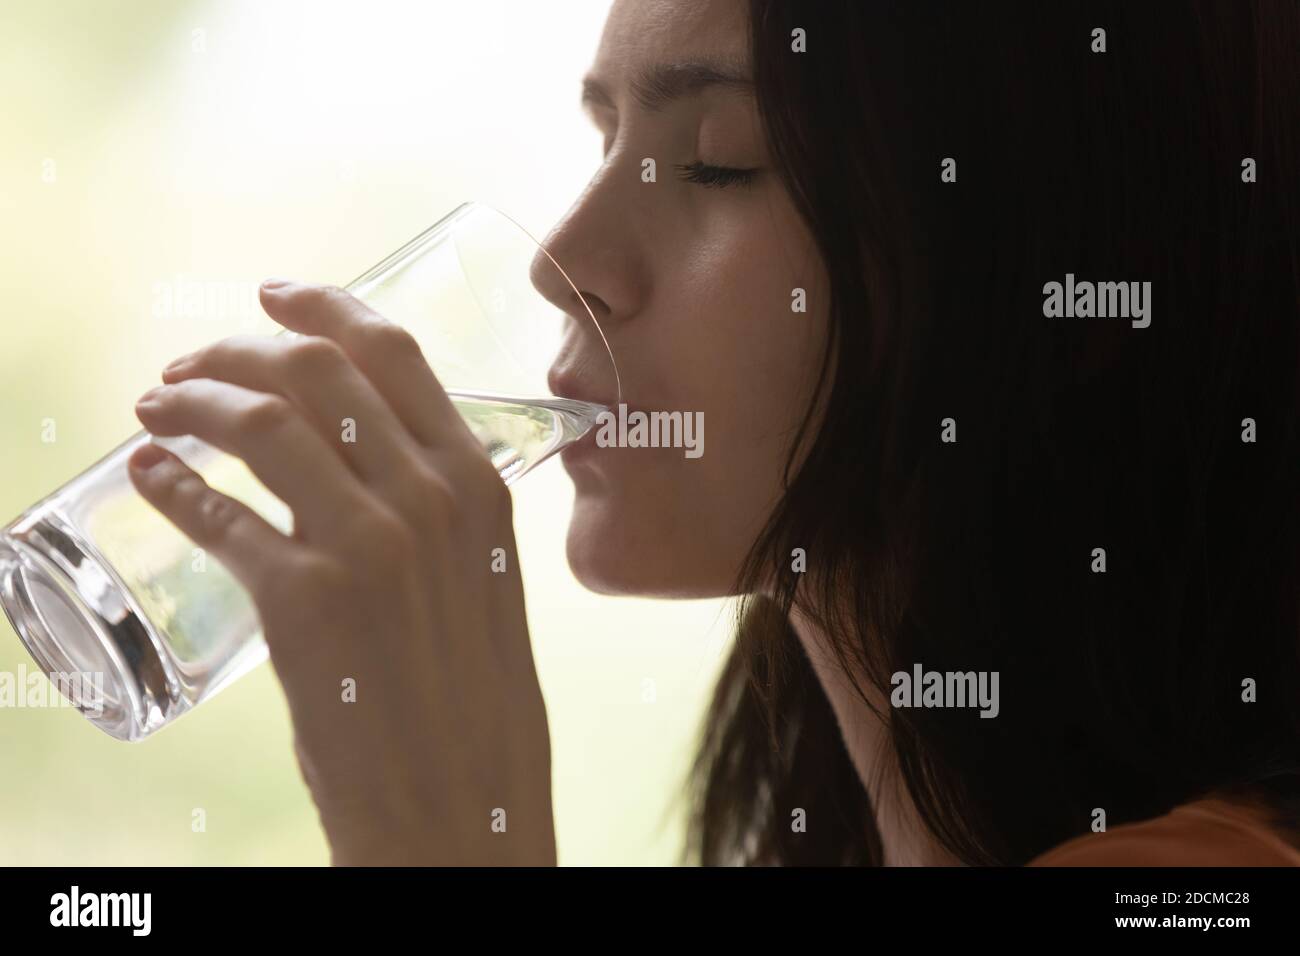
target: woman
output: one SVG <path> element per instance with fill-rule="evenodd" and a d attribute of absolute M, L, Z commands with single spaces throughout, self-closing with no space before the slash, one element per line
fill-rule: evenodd
<path fill-rule="evenodd" d="M 694 775 L 691 859 L 765 864 L 1300 863 L 1300 702 L 1297 339 L 1297 9 L 1291 2 L 1008 6 L 697 0 L 617 0 L 583 93 L 606 142 L 603 164 L 547 243 L 599 318 L 619 362 L 625 400 L 644 409 L 701 411 L 708 426 L 707 454 L 578 443 L 563 456 L 577 491 L 568 554 L 578 579 L 599 592 L 679 597 L 738 595 L 740 631 L 708 714 Z M 339 290 L 284 283 L 263 286 L 263 307 L 301 340 L 229 340 L 178 361 L 138 412 L 154 435 L 194 434 L 240 456 L 296 513 L 292 539 L 213 491 L 164 450 L 142 450 L 132 463 L 139 491 L 236 573 L 254 595 L 294 722 L 297 753 L 337 863 L 554 863 L 547 720 L 532 661 L 506 493 L 409 337 Z M 559 393 L 607 401 L 613 384 L 593 377 L 583 344 L 555 364 Z M 370 442 L 340 446 L 333 425 L 344 414 L 366 421 Z M 357 679 L 358 703 L 337 703 L 341 676 Z M 509 574 L 491 574 L 487 555 L 505 547 Z"/>

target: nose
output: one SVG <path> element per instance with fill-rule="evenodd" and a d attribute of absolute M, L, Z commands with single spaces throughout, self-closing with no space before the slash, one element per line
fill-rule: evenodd
<path fill-rule="evenodd" d="M 582 327 L 588 327 L 593 316 L 602 328 L 611 310 L 601 297 L 590 289 L 582 290 L 573 276 L 551 251 L 551 233 L 533 257 L 530 269 L 530 281 L 539 293 Z"/>
<path fill-rule="evenodd" d="M 619 202 L 605 168 L 548 234 L 532 261 L 530 278 L 535 288 L 569 318 L 565 344 L 550 370 L 549 385 L 556 395 L 591 398 L 597 395 L 607 402 L 621 393 L 619 369 L 609 363 L 619 357 L 618 342 L 623 324 L 640 311 L 647 289 L 645 257 L 636 247 L 636 238 L 628 223 L 637 220 L 632 210 Z"/>
<path fill-rule="evenodd" d="M 608 325 L 626 320 L 638 311 L 645 287 L 645 258 L 636 247 L 636 238 L 628 224 L 638 218 L 630 203 L 622 202 L 607 166 L 596 177 L 548 234 L 533 262 L 530 279 L 541 294 L 571 317 L 588 322 L 587 306 L 607 335 L 614 331 Z"/>

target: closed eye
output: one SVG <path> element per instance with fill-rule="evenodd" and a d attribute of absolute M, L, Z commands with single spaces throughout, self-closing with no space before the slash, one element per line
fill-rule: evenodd
<path fill-rule="evenodd" d="M 750 185 L 758 171 L 757 169 L 743 169 L 710 165 L 697 161 L 689 164 L 678 164 L 676 168 L 680 179 L 707 187 L 722 188 L 735 185 L 744 186 Z"/>

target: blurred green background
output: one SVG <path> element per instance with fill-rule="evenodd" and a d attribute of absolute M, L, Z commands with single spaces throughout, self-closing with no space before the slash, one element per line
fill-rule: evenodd
<path fill-rule="evenodd" d="M 275 327 L 242 296 L 185 299 L 187 289 L 245 290 L 273 274 L 343 284 L 466 198 L 482 199 L 510 212 L 539 236 L 568 208 L 600 161 L 601 140 L 578 111 L 579 80 L 593 56 L 609 0 L 566 0 L 560 8 L 521 0 L 339 3 L 63 1 L 4 5 L 0 41 L 0 522 L 14 517 L 139 428 L 131 407 L 170 359 L 226 334 Z M 0 864 L 324 864 L 329 853 L 292 753 L 287 712 L 273 672 L 266 665 L 140 745 L 115 742 L 71 709 L 0 708 Z M 554 460 L 515 486 L 517 529 L 534 647 L 550 717 L 561 864 L 665 864 L 677 861 L 684 820 L 678 795 L 700 715 L 728 644 L 730 611 L 722 602 L 655 602 L 594 596 L 575 583 L 564 560 L 563 535 L 573 490 Z M 32 664 L 6 621 L 0 621 L 0 670 L 15 672 Z M 57 441 L 41 442 L 45 419 L 56 421 Z M 194 809 L 206 813 L 206 832 L 191 832 Z"/>

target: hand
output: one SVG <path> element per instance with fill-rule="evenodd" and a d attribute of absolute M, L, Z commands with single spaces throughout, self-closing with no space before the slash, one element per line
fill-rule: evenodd
<path fill-rule="evenodd" d="M 164 385 L 141 398 L 137 417 L 154 436 L 192 435 L 240 459 L 294 514 L 293 535 L 283 535 L 246 506 L 210 488 L 176 456 L 151 444 L 133 454 L 129 471 L 137 490 L 183 532 L 218 559 L 248 590 L 259 612 L 271 661 L 288 699 L 300 767 L 318 809 L 335 864 L 555 864 L 548 726 L 528 635 L 508 491 L 430 369 L 413 337 L 338 288 L 267 282 L 260 295 L 267 314 L 300 336 L 229 338 L 178 360 L 163 372 Z M 497 547 L 505 553 L 505 573 L 491 570 Z M 344 441 L 343 419 L 355 421 L 355 441 Z M 344 700 L 347 681 L 355 681 L 355 702 Z"/>

